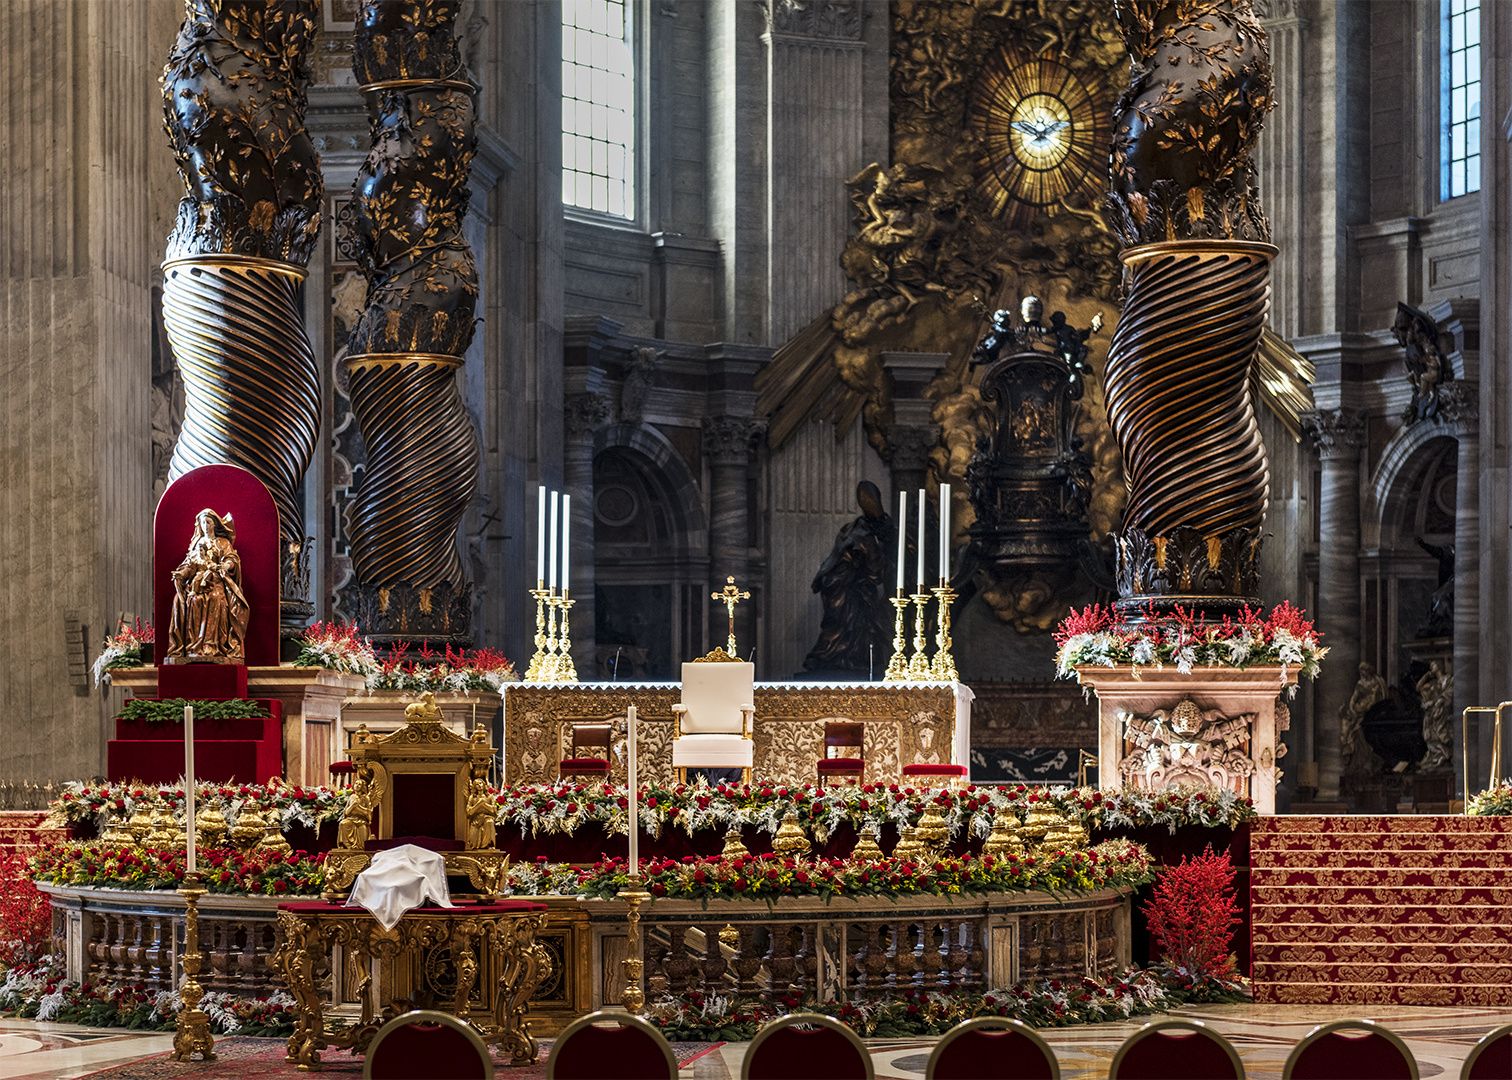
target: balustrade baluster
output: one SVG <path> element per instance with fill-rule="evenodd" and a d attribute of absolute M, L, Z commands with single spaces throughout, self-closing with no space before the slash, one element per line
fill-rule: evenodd
<path fill-rule="evenodd" d="M 767 961 L 771 976 L 771 992 L 782 993 L 789 991 L 793 985 L 796 965 L 792 947 L 792 936 L 797 928 L 790 924 L 774 924 L 770 929 L 771 946 L 767 954 Z"/>
<path fill-rule="evenodd" d="M 667 980 L 669 993 L 676 995 L 684 993 L 689 989 L 689 982 L 697 966 L 688 954 L 689 947 L 686 941 L 688 926 L 680 923 L 667 925 L 668 949 L 662 964 Z"/>
<path fill-rule="evenodd" d="M 817 992 L 818 968 L 818 951 L 816 947 L 816 936 L 817 924 L 805 922 L 798 924 L 799 944 L 795 954 L 794 979 L 795 988 L 801 993 L 813 989 Z"/>
<path fill-rule="evenodd" d="M 888 948 L 881 942 L 881 935 L 888 929 L 885 924 L 874 922 L 864 923 L 865 939 L 862 953 L 858 958 L 858 967 L 863 974 L 862 979 L 863 989 L 868 993 L 876 993 L 884 988 L 889 965 Z"/>
<path fill-rule="evenodd" d="M 746 922 L 738 930 L 738 950 L 734 964 L 736 975 L 736 990 L 740 993 L 747 993 L 757 990 L 755 976 L 761 965 L 762 958 L 755 949 L 754 940 L 757 928 Z"/>
<path fill-rule="evenodd" d="M 706 993 L 715 993 L 721 989 L 723 977 L 729 966 L 723 954 L 722 945 L 718 936 L 719 927 L 715 925 L 705 925 L 698 928 L 703 932 L 705 944 L 703 957 L 701 962 L 703 970 L 704 984 L 703 988 Z"/>
<path fill-rule="evenodd" d="M 974 923 L 962 921 L 955 923 L 950 923 L 945 925 L 945 976 L 943 983 L 947 986 L 961 986 L 970 984 L 970 974 L 967 968 L 968 952 L 965 944 L 967 937 L 974 929 Z"/>

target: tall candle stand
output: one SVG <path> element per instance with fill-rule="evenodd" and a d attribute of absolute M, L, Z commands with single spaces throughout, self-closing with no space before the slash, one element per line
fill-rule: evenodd
<path fill-rule="evenodd" d="M 892 654 L 884 678 L 884 682 L 902 682 L 908 680 L 908 661 L 906 649 L 906 612 L 911 600 L 900 587 L 890 601 L 895 608 L 895 623 Z"/>
<path fill-rule="evenodd" d="M 639 922 L 640 917 L 639 910 L 641 904 L 651 899 L 650 894 L 642 889 L 639 874 L 630 877 L 627 883 L 631 888 L 619 892 L 617 896 L 629 905 L 627 916 L 627 957 L 622 963 L 625 981 L 625 987 L 622 994 L 622 1003 L 628 1012 L 638 1016 L 644 1007 L 645 997 L 642 981 L 644 968 L 641 956 Z"/>
<path fill-rule="evenodd" d="M 909 681 L 918 682 L 927 682 L 932 678 L 930 661 L 927 652 L 927 641 L 925 632 L 926 620 L 926 607 L 930 597 L 928 593 L 915 593 L 910 598 L 915 606 L 915 622 L 913 642 L 914 653 L 909 661 L 907 675 Z"/>
<path fill-rule="evenodd" d="M 568 597 L 565 586 L 562 595 L 553 602 L 561 610 L 558 621 L 559 633 L 556 660 L 551 682 L 577 682 L 578 678 L 570 650 L 570 609 L 575 602 Z"/>
<path fill-rule="evenodd" d="M 218 1056 L 213 1052 L 214 1039 L 210 1032 L 208 1015 L 197 1007 L 205 993 L 197 980 L 203 958 L 199 950 L 199 939 L 197 923 L 197 905 L 199 898 L 206 894 L 206 890 L 200 887 L 197 875 L 186 875 L 186 887 L 176 890 L 185 897 L 186 907 L 185 952 L 181 960 L 185 978 L 181 991 L 183 1006 L 178 1013 L 171 1057 L 178 1062 L 188 1062 L 196 1052 L 206 1061 L 216 1061 Z"/>
<path fill-rule="evenodd" d="M 545 670 L 547 659 L 546 611 L 548 598 L 551 594 L 538 580 L 538 586 L 529 592 L 536 600 L 535 632 L 534 641 L 536 649 L 525 676 L 525 681 L 546 681 Z"/>
<path fill-rule="evenodd" d="M 950 611 L 955 593 L 943 577 L 940 585 L 931 589 L 938 602 L 938 610 L 936 640 L 936 652 L 931 666 L 933 679 L 942 682 L 957 682 L 958 676 L 951 652 L 952 641 L 950 633 Z"/>

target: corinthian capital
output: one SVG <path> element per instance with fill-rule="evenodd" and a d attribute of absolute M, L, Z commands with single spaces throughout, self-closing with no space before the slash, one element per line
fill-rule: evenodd
<path fill-rule="evenodd" d="M 723 416 L 706 418 L 703 424 L 703 450 L 713 464 L 746 465 L 758 438 L 765 430 L 765 422 L 751 417 Z"/>
<path fill-rule="evenodd" d="M 608 422 L 612 409 L 608 396 L 598 392 L 585 392 L 568 395 L 564 403 L 564 422 L 568 441 L 591 440 L 594 434 Z"/>
<path fill-rule="evenodd" d="M 1363 410 L 1339 408 L 1314 410 L 1303 414 L 1302 421 L 1321 459 L 1330 460 L 1357 457 L 1360 449 L 1364 444 L 1366 432 L 1366 415 Z"/>

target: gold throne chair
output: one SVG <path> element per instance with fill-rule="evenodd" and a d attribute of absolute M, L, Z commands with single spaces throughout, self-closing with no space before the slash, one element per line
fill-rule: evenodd
<path fill-rule="evenodd" d="M 486 784 L 493 754 L 486 725 L 476 726 L 468 739 L 449 731 L 430 691 L 405 709 L 405 726 L 390 734 L 376 736 L 359 727 L 348 754 L 353 766 L 349 801 L 338 827 L 337 846 L 327 855 L 325 898 L 339 901 L 347 896 L 357 875 L 367 868 L 375 852 L 407 843 L 442 853 L 455 898 L 495 900 L 510 858 L 496 848 L 495 823 L 496 803 Z M 456 888 L 463 878 L 473 891 Z"/>

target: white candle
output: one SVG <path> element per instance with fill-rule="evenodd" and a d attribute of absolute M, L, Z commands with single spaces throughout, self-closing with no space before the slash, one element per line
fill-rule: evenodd
<path fill-rule="evenodd" d="M 557 581 L 558 519 L 559 491 L 552 490 L 550 494 L 549 528 L 550 534 L 548 549 L 548 563 L 547 584 L 550 589 L 555 590 Z"/>
<path fill-rule="evenodd" d="M 920 488 L 918 494 L 918 517 L 916 565 L 917 571 L 917 586 L 916 593 L 923 594 L 925 585 L 925 552 L 926 530 L 925 512 L 926 500 L 926 489 Z"/>
<path fill-rule="evenodd" d="M 906 499 L 906 490 L 900 490 L 898 494 L 898 515 L 897 524 L 898 546 L 896 564 L 896 587 L 898 594 L 902 594 L 904 590 L 907 524 Z"/>
<path fill-rule="evenodd" d="M 632 879 L 638 875 L 638 769 L 637 746 L 637 711 L 635 705 L 630 705 L 627 711 L 627 744 L 628 756 L 627 777 L 629 820 L 629 874 Z"/>
<path fill-rule="evenodd" d="M 569 493 L 562 496 L 562 553 L 561 562 L 562 594 L 565 598 L 570 590 L 570 502 L 571 498 Z"/>
<path fill-rule="evenodd" d="M 945 584 L 949 576 L 948 557 L 950 534 L 951 502 L 951 485 L 943 482 L 940 487 L 939 521 L 940 527 L 939 558 L 939 574 L 941 585 Z"/>
<path fill-rule="evenodd" d="M 538 488 L 538 513 L 537 520 L 538 528 L 537 561 L 537 589 L 543 588 L 546 572 L 546 547 L 547 507 L 546 502 L 547 490 L 542 483 Z"/>
<path fill-rule="evenodd" d="M 194 711 L 192 706 L 186 705 L 184 709 L 185 749 L 185 817 L 187 841 L 187 862 L 188 872 L 191 876 L 196 873 L 196 831 L 195 827 L 196 815 L 194 748 Z"/>

